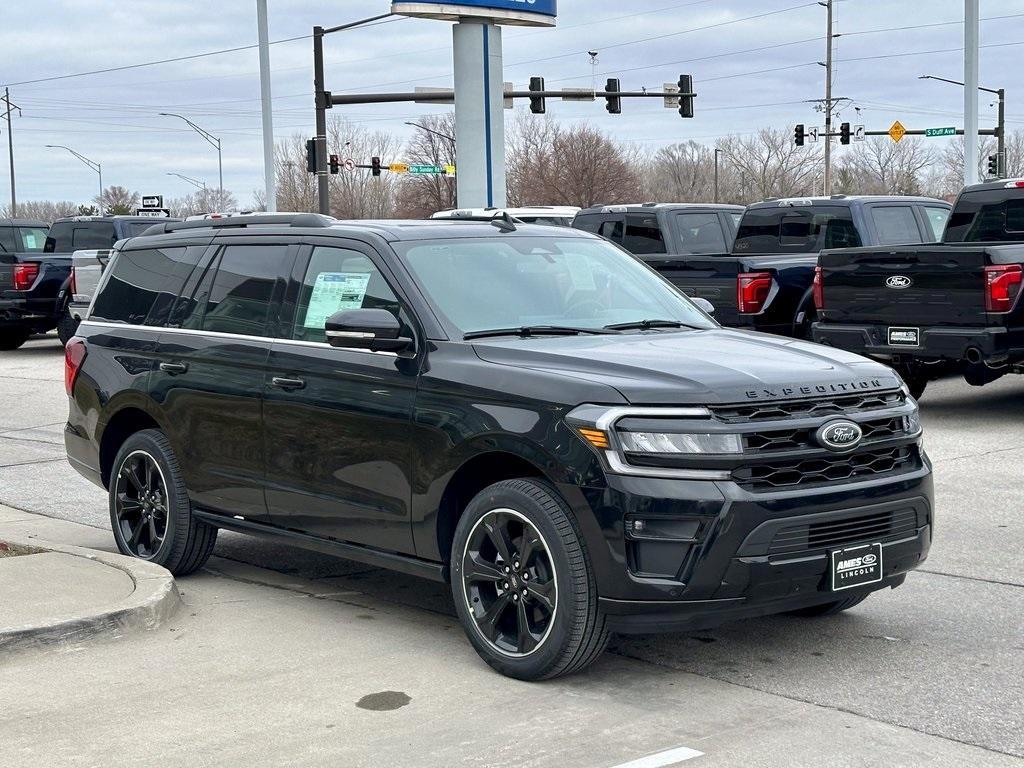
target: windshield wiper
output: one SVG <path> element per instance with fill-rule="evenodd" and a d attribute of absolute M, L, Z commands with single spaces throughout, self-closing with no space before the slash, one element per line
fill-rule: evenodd
<path fill-rule="evenodd" d="M 679 321 L 653 319 L 651 320 L 646 320 L 614 324 L 605 326 L 606 329 L 619 331 L 626 330 L 643 330 L 668 328 L 687 328 L 695 330 L 703 330 L 701 327 L 684 323 Z"/>
<path fill-rule="evenodd" d="M 616 329 L 610 327 L 606 328 L 586 328 L 566 326 L 541 325 L 535 326 L 523 326 L 515 328 L 496 329 L 477 331 L 464 334 L 463 339 L 468 340 L 490 337 L 505 336 L 514 336 L 527 337 L 548 335 L 561 336 L 569 336 L 586 334 L 605 335 L 617 333 Z"/>

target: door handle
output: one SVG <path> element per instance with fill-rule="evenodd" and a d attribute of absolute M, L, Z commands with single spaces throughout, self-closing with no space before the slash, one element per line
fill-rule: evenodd
<path fill-rule="evenodd" d="M 162 371 L 171 375 L 178 375 L 186 373 L 189 365 L 181 363 L 160 363 L 158 368 Z"/>
<path fill-rule="evenodd" d="M 286 390 L 301 389 L 306 386 L 306 382 L 301 379 L 277 377 L 273 377 L 271 380 L 272 385 L 275 387 Z"/>

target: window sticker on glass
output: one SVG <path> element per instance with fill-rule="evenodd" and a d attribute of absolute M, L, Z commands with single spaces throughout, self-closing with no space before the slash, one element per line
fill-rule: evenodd
<path fill-rule="evenodd" d="M 304 327 L 323 329 L 328 318 L 338 311 L 361 308 L 367 291 L 370 277 L 369 273 L 336 273 L 326 272 L 318 275 L 312 291 L 304 322 Z"/>
<path fill-rule="evenodd" d="M 25 248 L 28 250 L 35 250 L 38 248 L 37 244 L 36 235 L 29 233 L 24 235 Z"/>
<path fill-rule="evenodd" d="M 590 260 L 585 256 L 577 254 L 567 253 L 565 256 L 566 265 L 571 283 L 574 290 L 579 291 L 592 291 L 597 290 L 597 287 Z"/>

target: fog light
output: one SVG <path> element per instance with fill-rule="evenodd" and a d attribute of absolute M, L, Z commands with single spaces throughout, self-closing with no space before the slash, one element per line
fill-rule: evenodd
<path fill-rule="evenodd" d="M 697 540 L 697 535 L 700 528 L 700 519 L 670 519 L 648 518 L 632 518 L 625 521 L 625 529 L 633 538 L 684 541 L 692 542 Z"/>

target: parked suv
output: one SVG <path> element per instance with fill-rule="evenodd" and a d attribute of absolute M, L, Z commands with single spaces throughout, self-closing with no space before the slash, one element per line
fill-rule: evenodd
<path fill-rule="evenodd" d="M 493 668 L 520 679 L 548 678 L 582 669 L 600 654 L 610 632 L 679 631 L 780 611 L 822 616 L 852 607 L 878 589 L 899 586 L 929 553 L 933 510 L 931 467 L 921 447 L 917 407 L 892 369 L 849 353 L 722 328 L 665 280 L 620 248 L 587 232 L 509 222 L 343 222 L 307 215 L 161 224 L 115 252 L 88 315 L 65 353 L 70 412 L 65 434 L 69 462 L 107 492 L 118 549 L 184 575 L 202 566 L 214 548 L 218 528 L 246 532 L 451 584 L 456 610 L 471 643 Z"/>

